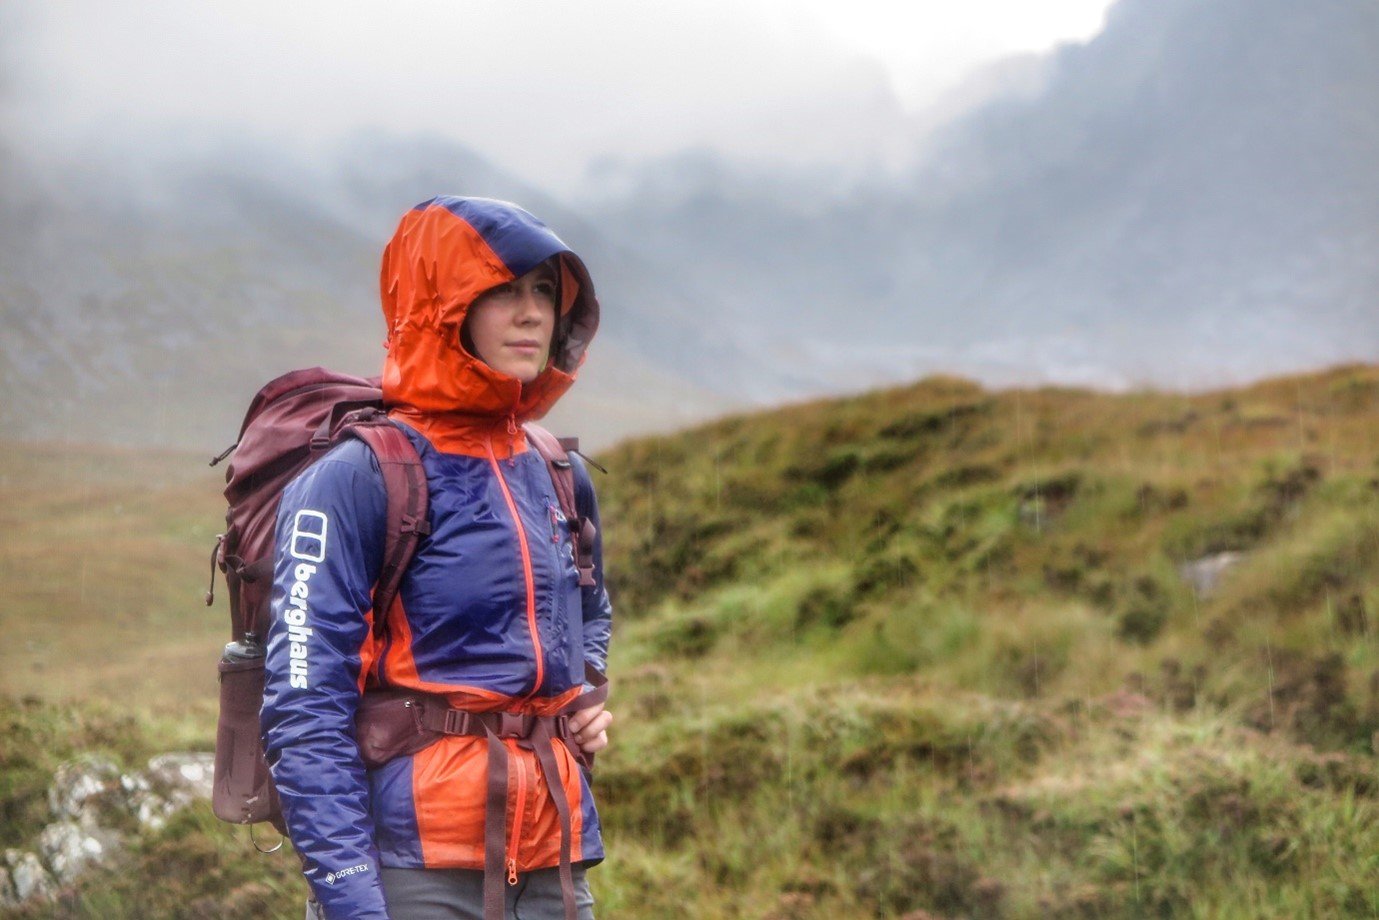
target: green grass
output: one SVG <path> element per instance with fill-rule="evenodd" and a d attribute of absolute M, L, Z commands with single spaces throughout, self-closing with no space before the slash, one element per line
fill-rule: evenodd
<path fill-rule="evenodd" d="M 598 481 L 617 620 L 613 657 L 614 744 L 600 759 L 596 781 L 611 859 L 591 875 L 602 917 L 806 918 L 873 917 L 1215 917 L 1376 916 L 1376 739 L 1379 721 L 1379 368 L 1355 366 L 1207 394 L 1104 394 L 1064 389 L 989 391 L 961 379 L 932 378 L 904 388 L 726 419 L 688 432 L 630 442 L 598 457 L 612 472 Z M 82 750 L 111 748 L 123 764 L 164 748 L 208 746 L 213 727 L 213 663 L 224 636 L 224 610 L 201 607 L 206 561 L 220 515 L 219 478 L 200 458 L 12 445 L 0 449 L 0 558 L 12 641 L 0 648 L 0 689 L 12 699 L 0 762 L 5 817 L 17 840 L 36 832 L 51 767 Z M 71 916 L 298 916 L 301 892 L 290 857 L 265 860 L 202 809 L 137 842 L 122 869 L 84 881 L 62 904 Z M 1184 562 L 1227 550 L 1245 554 L 1210 596 L 1198 597 L 1178 573 Z M 128 683 L 135 703 L 111 706 L 105 696 Z"/>

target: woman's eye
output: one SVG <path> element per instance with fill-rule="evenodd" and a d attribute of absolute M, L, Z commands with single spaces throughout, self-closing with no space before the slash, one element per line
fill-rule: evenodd
<path fill-rule="evenodd" d="M 537 283 L 534 289 L 538 295 L 553 301 L 556 296 L 556 287 L 554 283 L 547 282 Z"/>

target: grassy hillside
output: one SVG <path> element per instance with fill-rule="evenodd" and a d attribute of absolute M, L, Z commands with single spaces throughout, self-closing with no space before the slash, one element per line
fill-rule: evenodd
<path fill-rule="evenodd" d="M 207 703 L 215 697 L 215 669 L 204 664 L 230 633 L 223 597 L 213 612 L 202 601 L 210 573 L 209 556 L 217 533 L 224 529 L 223 468 L 208 468 L 208 456 L 105 448 L 0 443 L 0 613 L 7 635 L 0 647 L 0 694 L 48 699 L 105 698 L 117 686 L 121 696 L 164 709 Z"/>
<path fill-rule="evenodd" d="M 1379 726 L 1379 368 L 1355 367 L 1206 395 L 1106 395 L 1070 390 L 989 392 L 962 380 L 930 379 L 908 388 L 733 419 L 670 438 L 633 443 L 604 458 L 613 472 L 603 489 L 611 576 L 621 588 L 620 674 L 627 747 L 646 718 L 658 727 L 633 776 L 610 780 L 613 814 L 683 869 L 687 892 L 728 889 L 702 916 L 891 916 L 922 909 L 949 916 L 1041 915 L 1372 916 L 1379 908 L 1373 889 L 1374 739 Z M 1212 591 L 1199 593 L 1183 579 L 1184 565 L 1229 552 L 1240 554 Z M 624 820 L 627 797 L 659 800 Z"/>
<path fill-rule="evenodd" d="M 616 736 L 596 778 L 613 858 L 593 875 L 603 917 L 729 917 L 1372 916 L 1379 913 L 1379 784 L 1374 755 L 1379 693 L 1379 367 L 1351 367 L 1219 393 L 1106 395 L 1074 390 L 992 391 L 955 379 L 730 419 L 674 436 L 631 442 L 598 457 L 612 473 L 598 479 L 618 622 L 614 653 Z M 170 744 L 208 745 L 212 662 L 223 636 L 223 612 L 200 608 L 201 579 L 218 515 L 215 475 L 189 459 L 10 447 L 0 456 L 6 625 L 28 645 L 0 647 L 0 688 L 45 699 L 5 704 L 7 746 L 0 747 L 7 845 L 32 833 L 45 768 L 80 742 L 130 761 Z M 83 916 L 300 915 L 289 855 L 263 860 L 201 812 L 137 845 L 126 867 L 68 893 L 70 913 Z M 34 726 L 105 724 L 98 700 L 118 672 L 140 682 L 139 717 L 115 736 Z M 1235 560 L 1205 592 L 1185 580 L 1185 566 L 1204 559 Z"/>
<path fill-rule="evenodd" d="M 1379 602 L 1379 369 L 1353 368 L 1204 396 L 1102 395 L 1070 390 L 988 392 L 960 380 L 931 379 L 905 389 L 735 419 L 673 437 L 630 444 L 605 458 L 614 473 L 603 487 L 611 578 L 621 589 L 622 644 L 630 663 L 663 662 L 669 654 L 699 659 L 688 676 L 723 694 L 768 684 L 782 689 L 862 676 L 912 675 L 927 685 L 1014 699 L 1087 699 L 1131 684 L 1184 710 L 1206 701 L 1241 710 L 1258 728 L 1286 728 L 1324 747 L 1368 746 L 1376 712 L 1368 684 L 1379 663 L 1371 637 Z M 1180 573 L 1187 563 L 1230 551 L 1242 554 L 1208 597 L 1195 592 Z"/>

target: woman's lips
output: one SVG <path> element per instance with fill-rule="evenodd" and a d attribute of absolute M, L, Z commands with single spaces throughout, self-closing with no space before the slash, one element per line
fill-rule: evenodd
<path fill-rule="evenodd" d="M 508 347 L 516 351 L 526 354 L 534 354 L 538 352 L 540 347 L 538 342 L 533 341 L 521 341 L 509 343 Z"/>

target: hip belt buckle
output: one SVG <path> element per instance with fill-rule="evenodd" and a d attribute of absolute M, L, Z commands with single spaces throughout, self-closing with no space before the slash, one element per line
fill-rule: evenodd
<path fill-rule="evenodd" d="M 498 712 L 499 719 L 498 736 L 502 738 L 525 738 L 531 733 L 532 721 L 530 716 L 520 713 Z"/>

